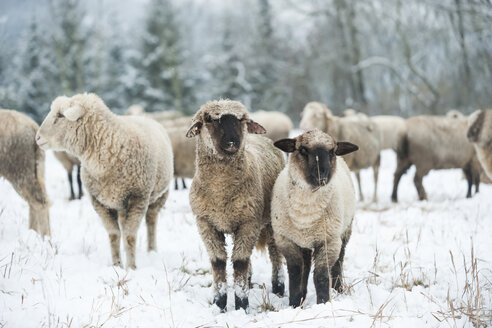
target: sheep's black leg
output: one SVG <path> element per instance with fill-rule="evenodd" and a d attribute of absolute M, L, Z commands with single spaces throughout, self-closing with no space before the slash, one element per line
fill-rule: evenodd
<path fill-rule="evenodd" d="M 302 249 L 303 263 L 302 277 L 301 288 L 302 300 L 305 300 L 307 295 L 307 287 L 310 270 L 311 268 L 312 252 L 310 249 L 304 248 Z"/>
<path fill-rule="evenodd" d="M 410 167 L 412 165 L 410 161 L 406 158 L 398 158 L 397 167 L 394 174 L 394 182 L 392 195 L 391 197 L 393 202 L 398 202 L 398 197 L 397 192 L 399 183 L 402 176 Z"/>
<path fill-rule="evenodd" d="M 187 189 L 187 188 L 184 178 L 181 178 L 183 187 L 183 189 Z"/>
<path fill-rule="evenodd" d="M 83 189 L 81 179 L 80 172 L 81 174 L 81 167 L 79 164 L 77 167 L 77 180 L 79 192 L 78 195 L 78 199 L 81 199 L 83 195 Z"/>
<path fill-rule="evenodd" d="M 419 200 L 426 200 L 427 196 L 422 182 L 423 178 L 429 171 L 428 169 L 422 169 L 417 167 L 416 172 L 414 178 L 414 183 L 417 190 L 419 196 Z"/>
<path fill-rule="evenodd" d="M 302 283 L 303 277 L 303 261 L 304 263 L 303 254 L 301 248 L 290 240 L 286 238 L 279 235 L 275 235 L 275 239 L 277 243 L 279 249 L 285 258 L 287 263 L 287 267 L 289 279 L 289 305 L 295 307 L 300 306 L 303 298 L 306 295 L 303 295 Z"/>
<path fill-rule="evenodd" d="M 174 181 L 175 183 L 175 190 L 178 190 L 178 180 L 176 177 Z"/>
<path fill-rule="evenodd" d="M 342 239 L 342 246 L 341 248 L 339 257 L 335 263 L 331 268 L 331 273 L 333 288 L 339 292 L 340 294 L 343 290 L 343 283 L 342 279 L 343 265 L 343 261 L 345 253 L 345 248 L 347 243 L 345 239 Z"/>
<path fill-rule="evenodd" d="M 472 196 L 472 190 L 473 180 L 472 171 L 470 167 L 468 166 L 464 168 L 463 171 L 467 180 L 468 185 L 467 194 L 466 198 L 471 198 Z"/>
<path fill-rule="evenodd" d="M 249 289 L 249 285 L 247 282 L 249 278 L 249 273 L 250 259 L 244 259 L 242 260 L 237 260 L 233 261 L 234 276 L 235 284 L 235 309 L 237 310 L 242 308 L 246 310 L 249 306 L 248 293 Z M 244 282 L 243 276 L 247 276 L 246 282 Z M 235 282 L 239 281 L 239 283 Z"/>
<path fill-rule="evenodd" d="M 70 198 L 68 199 L 72 200 L 75 199 L 75 193 L 74 195 L 73 185 L 72 172 L 67 172 L 70 188 Z"/>
<path fill-rule="evenodd" d="M 282 268 L 282 257 L 273 237 L 273 230 L 271 224 L 268 224 L 265 228 L 268 235 L 268 249 L 269 255 L 272 265 L 272 292 L 283 297 L 285 289 L 283 273 Z"/>
<path fill-rule="evenodd" d="M 223 233 L 218 231 L 216 228 L 209 223 L 206 217 L 197 217 L 197 224 L 200 235 L 205 245 L 208 254 L 211 260 L 213 277 L 214 295 L 214 303 L 223 311 L 225 310 L 227 303 L 226 263 L 227 257 L 225 246 L 225 237 Z"/>

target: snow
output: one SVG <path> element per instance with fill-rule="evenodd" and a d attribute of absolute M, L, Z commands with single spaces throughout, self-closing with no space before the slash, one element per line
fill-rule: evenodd
<path fill-rule="evenodd" d="M 252 258 L 254 286 L 249 295 L 250 311 L 234 310 L 234 297 L 232 285 L 232 266 L 228 262 L 228 311 L 222 314 L 212 302 L 212 275 L 209 261 L 189 207 L 187 190 L 171 191 L 165 207 L 160 213 L 157 230 L 158 252 L 147 253 L 145 223 L 139 230 L 137 245 L 137 269 L 128 271 L 110 265 L 110 252 L 107 234 L 86 195 L 80 200 L 68 201 L 69 191 L 65 172 L 51 152 L 47 153 L 46 178 L 48 193 L 53 204 L 50 211 L 53 238 L 43 240 L 34 232 L 28 230 L 28 206 L 16 193 L 7 181 L 0 179 L 0 305 L 0 326 L 4 327 L 193 327 L 197 326 L 260 327 L 367 327 L 371 326 L 394 327 L 473 327 L 471 315 L 478 315 L 481 322 L 491 326 L 492 290 L 492 185 L 481 184 L 479 193 L 471 199 L 465 199 L 466 183 L 460 170 L 433 171 L 423 180 L 430 201 L 418 201 L 414 186 L 412 168 L 402 179 L 399 192 L 400 204 L 390 203 L 395 157 L 393 151 L 383 151 L 379 185 L 379 204 L 359 203 L 345 259 L 345 280 L 349 292 L 337 295 L 334 290 L 332 302 L 317 305 L 312 276 L 309 281 L 308 296 L 304 309 L 288 308 L 288 297 L 279 298 L 271 293 L 271 269 L 267 254 L 255 251 Z M 367 200 L 372 198 L 372 171 L 362 171 L 363 189 Z"/>

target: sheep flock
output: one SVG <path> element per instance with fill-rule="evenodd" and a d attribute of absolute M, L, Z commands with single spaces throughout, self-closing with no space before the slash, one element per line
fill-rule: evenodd
<path fill-rule="evenodd" d="M 56 97 L 41 125 L 16 110 L 0 109 L 0 307 L 0 326 L 80 327 L 189 326 L 217 327 L 380 326 L 484 327 L 492 325 L 492 184 L 492 109 L 477 110 L 469 116 L 454 109 L 442 116 L 421 115 L 407 118 L 385 115 L 371 116 L 353 109 L 337 111 L 320 102 L 308 102 L 297 119 L 299 130 L 285 113 L 266 110 L 249 110 L 241 102 L 225 99 L 207 101 L 191 117 L 172 110 L 148 114 L 142 106 L 130 105 L 125 115 L 116 115 L 95 93 Z"/>

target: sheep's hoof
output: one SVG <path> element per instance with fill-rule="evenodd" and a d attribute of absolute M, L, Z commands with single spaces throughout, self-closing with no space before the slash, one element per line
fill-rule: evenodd
<path fill-rule="evenodd" d="M 280 296 L 284 296 L 284 294 L 285 286 L 283 282 L 279 282 L 278 280 L 276 281 L 272 281 L 272 292 Z"/>
<path fill-rule="evenodd" d="M 214 297 L 214 299 L 213 303 L 217 305 L 221 310 L 221 312 L 225 312 L 225 310 L 227 303 L 227 293 L 217 293 Z"/>
<path fill-rule="evenodd" d="M 235 309 L 238 310 L 242 308 L 246 310 L 248 310 L 249 306 L 249 301 L 247 296 L 242 298 L 241 298 L 236 295 L 235 296 Z"/>
<path fill-rule="evenodd" d="M 73 195 L 72 194 L 69 198 L 70 201 L 75 199 L 75 196 Z"/>

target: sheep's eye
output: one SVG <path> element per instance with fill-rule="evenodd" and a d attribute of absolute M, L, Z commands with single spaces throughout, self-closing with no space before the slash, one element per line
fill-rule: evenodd
<path fill-rule="evenodd" d="M 211 123 L 212 121 L 212 119 L 210 115 L 206 114 L 204 120 L 205 118 L 205 122 L 207 123 Z"/>
<path fill-rule="evenodd" d="M 57 118 L 63 118 L 64 116 L 60 111 L 57 116 Z"/>
<path fill-rule="evenodd" d="M 307 156 L 308 154 L 308 150 L 304 147 L 300 147 L 299 149 L 299 153 L 304 156 Z"/>

